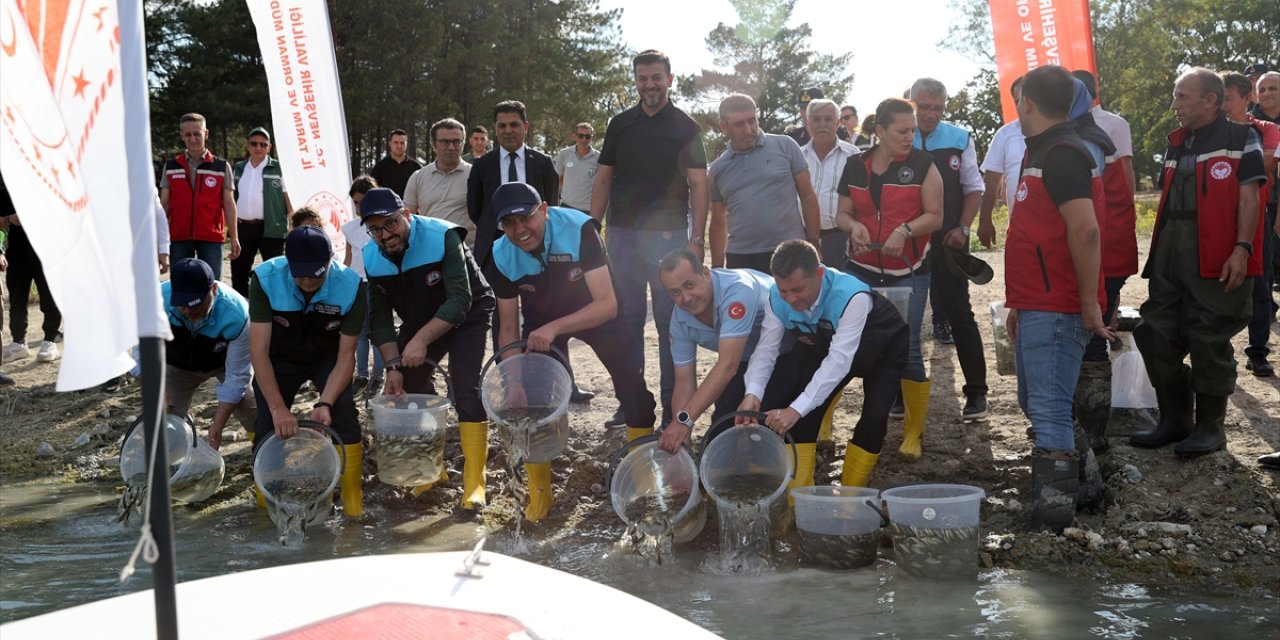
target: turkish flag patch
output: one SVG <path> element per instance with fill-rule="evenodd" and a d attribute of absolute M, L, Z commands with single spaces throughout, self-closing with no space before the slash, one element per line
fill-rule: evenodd
<path fill-rule="evenodd" d="M 746 310 L 744 305 L 740 302 L 734 302 L 728 307 L 727 314 L 730 318 L 736 320 L 741 319 L 745 316 Z"/>

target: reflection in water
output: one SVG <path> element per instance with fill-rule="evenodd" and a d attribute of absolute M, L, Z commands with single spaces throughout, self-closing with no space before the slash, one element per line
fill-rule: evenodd
<path fill-rule="evenodd" d="M 1272 638 L 1280 618 L 1274 601 L 1197 595 L 1172 599 L 1156 590 L 1133 584 L 1102 585 L 1019 571 L 987 570 L 974 583 L 938 584 L 901 575 L 887 559 L 857 571 L 835 572 L 797 567 L 798 552 L 780 544 L 774 551 L 775 572 L 749 577 L 711 573 L 702 567 L 715 564 L 716 550 L 677 545 L 671 562 L 656 567 L 646 559 L 614 549 L 621 524 L 577 531 L 547 540 L 526 539 L 528 549 L 514 554 L 510 532 L 499 532 L 486 547 L 587 577 L 649 600 L 728 638 L 840 638 L 868 635 L 903 638 L 1154 638 L 1181 637 Z M 32 483 L 4 485 L 0 493 L 0 621 L 24 618 L 58 608 L 148 588 L 151 581 L 145 566 L 123 586 L 115 579 L 133 547 L 137 532 L 115 523 L 115 498 L 93 487 Z M 366 524 L 333 517 L 308 532 L 308 539 L 298 550 L 279 547 L 274 525 L 244 497 L 200 509 L 174 507 L 180 581 L 269 566 L 374 553 L 469 550 L 483 531 L 463 517 L 418 516 L 403 509 L 368 504 Z"/>

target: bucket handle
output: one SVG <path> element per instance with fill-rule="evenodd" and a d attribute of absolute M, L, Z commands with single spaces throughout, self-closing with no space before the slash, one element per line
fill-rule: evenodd
<path fill-rule="evenodd" d="M 328 435 L 331 440 L 336 444 L 341 444 L 341 438 L 334 429 L 317 421 L 306 419 L 299 419 L 298 424 L 299 428 L 307 428 Z M 263 444 L 268 440 L 276 437 L 274 431 L 270 434 L 261 440 L 254 446 L 250 462 L 251 470 L 256 461 L 256 457 L 261 449 Z M 340 469 L 346 469 L 346 452 L 343 447 L 339 446 L 335 448 L 340 457 Z"/>
<path fill-rule="evenodd" d="M 718 427 L 728 421 L 740 416 L 754 419 L 762 423 L 767 419 L 767 413 L 756 411 L 733 411 L 726 414 L 712 424 L 707 434 L 715 433 Z M 796 476 L 796 468 L 798 465 L 798 455 L 796 443 L 792 434 L 788 431 L 779 437 L 784 441 L 784 445 L 789 442 L 793 458 L 793 464 L 791 475 L 793 480 Z M 778 434 L 769 428 L 770 433 Z M 704 442 L 703 449 L 707 446 Z"/>
<path fill-rule="evenodd" d="M 446 393 L 446 397 L 452 405 L 457 406 L 454 389 L 451 379 L 450 371 L 441 365 L 436 361 L 428 357 L 424 357 L 424 361 L 423 365 L 431 365 L 434 372 L 439 374 L 445 380 Z"/>
<path fill-rule="evenodd" d="M 484 380 L 490 367 L 500 359 L 499 356 L 503 353 L 517 347 L 527 347 L 528 341 L 523 339 L 511 342 L 498 348 L 486 362 L 481 371 L 479 380 Z M 568 360 L 567 355 L 554 345 L 551 345 L 550 350 L 559 357 L 558 362 L 563 366 Z"/>
<path fill-rule="evenodd" d="M 877 513 L 880 517 L 882 521 L 881 527 L 885 527 L 889 526 L 890 522 L 889 516 L 885 510 L 873 500 L 866 500 L 865 504 Z"/>
<path fill-rule="evenodd" d="M 198 439 L 197 430 L 193 421 L 189 413 L 173 405 L 169 405 L 166 411 L 166 415 L 171 414 L 184 419 L 186 423 L 190 428 L 192 435 L 190 447 L 194 449 L 197 445 Z M 143 424 L 144 417 L 139 415 L 126 431 L 122 443 L 127 441 L 134 431 Z"/>
<path fill-rule="evenodd" d="M 659 440 L 660 434 L 654 434 L 640 437 L 626 443 L 612 455 L 605 475 L 603 481 L 603 485 L 606 489 L 611 486 L 611 481 L 618 465 L 621 461 L 630 451 L 634 447 Z M 698 457 L 687 443 L 680 445 L 688 452 L 693 460 L 696 468 L 698 461 Z"/>

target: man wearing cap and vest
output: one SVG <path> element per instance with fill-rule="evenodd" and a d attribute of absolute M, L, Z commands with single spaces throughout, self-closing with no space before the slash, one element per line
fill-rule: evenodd
<path fill-rule="evenodd" d="M 340 482 L 343 510 L 350 518 L 363 514 L 361 479 L 362 450 L 360 425 L 351 387 L 355 361 L 355 350 L 366 311 L 365 285 L 355 272 L 332 260 L 332 242 L 322 229 L 309 225 L 297 227 L 286 236 L 284 254 L 255 267 L 249 293 L 250 348 L 255 374 L 253 386 L 259 410 L 255 427 L 255 447 L 271 433 L 286 439 L 296 434 L 300 425 L 291 408 L 301 384 L 310 381 L 320 393 L 308 418 L 331 427 L 339 435 L 346 462 Z"/>
<path fill-rule="evenodd" d="M 675 303 L 671 324 L 671 355 L 675 370 L 675 384 L 672 394 L 673 418 L 662 431 L 660 446 L 673 453 L 688 440 L 695 422 L 714 402 L 715 408 L 711 418 L 712 424 L 737 408 L 745 392 L 743 377 L 750 357 L 758 340 L 772 282 L 770 277 L 750 269 L 707 269 L 699 256 L 684 248 L 668 253 L 659 264 L 660 279 Z M 698 345 L 718 353 L 717 362 L 699 384 L 696 378 L 696 353 Z M 704 443 L 714 436 L 709 432 Z"/>
<path fill-rule="evenodd" d="M 758 341 L 745 374 L 745 395 L 738 410 L 767 412 L 765 425 L 782 435 L 790 431 L 796 444 L 797 466 L 790 487 L 813 485 L 816 441 L 823 416 L 845 386 L 856 376 L 864 379 L 862 411 L 847 447 L 841 481 L 844 486 L 866 486 L 883 444 L 889 412 L 906 366 L 909 338 L 907 325 L 893 304 L 853 276 L 822 266 L 816 249 L 809 243 L 797 239 L 785 241 L 774 252 L 770 267 L 774 278 Z M 738 423 L 754 422 L 740 417 Z"/>
<path fill-rule="evenodd" d="M 1015 343 L 1019 405 L 1031 422 L 1035 443 L 1031 458 L 1033 493 L 1032 524 L 1058 531 L 1070 524 L 1082 494 L 1093 504 L 1102 497 L 1101 487 L 1092 484 L 1081 492 L 1081 459 L 1073 429 L 1073 397 L 1085 347 L 1092 333 L 1110 340 L 1115 334 L 1102 322 L 1102 309 L 1106 302 L 1102 287 L 1100 236 L 1096 212 L 1104 207 L 1101 172 L 1093 159 L 1102 153 L 1080 136 L 1069 115 L 1078 82 L 1061 66 L 1047 65 L 1025 74 L 1017 111 L 1028 144 L 1006 240 L 1006 305 L 1009 309 L 1008 326 Z"/>
<path fill-rule="evenodd" d="M 1209 69 L 1193 68 L 1177 78 L 1171 107 L 1181 126 L 1170 135 L 1161 181 L 1162 195 L 1143 277 L 1149 279 L 1149 297 L 1141 308 L 1142 320 L 1133 333 L 1157 396 L 1161 419 L 1154 428 L 1129 437 L 1134 446 L 1159 447 L 1176 442 L 1175 453 L 1186 457 L 1222 450 L 1226 443 L 1224 424 L 1228 399 L 1235 389 L 1237 375 L 1231 338 L 1247 326 L 1252 312 L 1251 278 L 1263 272 L 1257 241 L 1261 234 L 1260 187 L 1266 182 L 1259 135 L 1249 124 L 1229 122 L 1221 108 L 1225 89 L 1222 79 Z M 1191 368 L 1183 363 L 1190 353 Z"/>
<path fill-rule="evenodd" d="M 246 393 L 251 382 L 249 317 L 247 300 L 236 292 L 215 281 L 211 268 L 198 258 L 185 258 L 172 265 L 170 279 L 162 283 L 162 296 L 173 337 L 166 349 L 165 388 L 169 405 L 187 412 L 196 389 L 207 379 L 216 378 L 217 409 L 208 431 L 209 445 L 216 450 L 220 447 L 222 432 L 232 412 L 252 438 L 256 416 L 255 395 Z"/>
<path fill-rule="evenodd" d="M 180 131 L 186 150 L 166 162 L 163 169 L 160 198 L 170 226 L 170 260 L 175 261 L 190 257 L 198 257 L 212 268 L 215 280 L 221 280 L 223 259 L 222 250 L 224 239 L 230 243 L 229 258 L 235 261 L 241 250 L 238 238 L 237 214 L 232 171 L 226 160 L 216 157 L 206 147 L 208 132 L 204 116 L 189 112 L 180 118 Z"/>
<path fill-rule="evenodd" d="M 455 397 L 464 459 L 462 507 L 469 510 L 485 504 L 484 472 L 487 459 L 488 424 L 479 394 L 479 379 L 495 299 L 464 242 L 466 229 L 449 221 L 410 214 L 394 191 L 384 188 L 367 190 L 360 203 L 361 222 L 374 242 L 364 245 L 363 262 L 370 289 L 370 336 L 382 354 L 386 369 L 384 395 L 398 396 L 407 393 L 434 393 L 432 374 L 443 355 L 449 354 L 449 373 Z M 402 320 L 398 335 L 392 318 L 392 311 Z M 417 486 L 415 496 L 431 488 L 432 484 Z"/>
<path fill-rule="evenodd" d="M 256 127 L 248 133 L 247 140 L 249 159 L 235 163 L 233 171 L 236 199 L 237 226 L 241 245 L 241 254 L 231 260 L 232 286 L 241 295 L 247 294 L 249 277 L 256 256 L 260 253 L 264 262 L 282 254 L 284 239 L 293 209 L 283 178 L 280 163 L 269 155 L 272 147 L 269 131 L 262 127 Z"/>
<path fill-rule="evenodd" d="M 971 226 L 981 206 L 985 187 L 979 168 L 972 135 L 968 129 L 942 120 L 948 96 L 944 84 L 932 78 L 919 78 L 911 87 L 910 96 L 917 106 L 918 125 L 912 146 L 931 155 L 942 179 L 943 189 L 942 226 L 931 235 L 940 259 L 948 250 L 967 254 Z M 932 270 L 930 290 L 933 314 L 934 335 L 945 343 L 953 341 L 965 382 L 962 388 L 966 401 L 962 411 L 962 420 L 980 420 L 987 416 L 987 387 L 985 354 L 981 335 L 972 310 L 967 279 L 945 267 Z"/>
<path fill-rule="evenodd" d="M 491 204 L 505 235 L 494 243 L 489 279 L 497 296 L 499 344 L 509 344 L 524 336 L 530 351 L 546 352 L 554 345 L 566 345 L 568 338 L 575 337 L 589 345 L 609 373 L 627 426 L 628 440 L 653 433 L 655 400 L 642 379 L 642 364 L 629 343 L 618 314 L 618 302 L 602 240 L 593 217 L 573 209 L 548 206 L 535 189 L 525 183 L 507 183 L 497 188 Z M 524 514 L 532 521 L 546 516 L 552 503 L 550 463 L 526 464 L 529 481 L 529 501 Z"/>

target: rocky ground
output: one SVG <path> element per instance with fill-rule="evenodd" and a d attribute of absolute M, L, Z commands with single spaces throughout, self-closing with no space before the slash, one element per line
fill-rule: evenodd
<path fill-rule="evenodd" d="M 1003 297 L 1001 255 L 990 251 L 979 255 L 994 264 L 996 281 L 971 290 L 988 349 L 991 414 L 987 420 L 967 425 L 960 420 L 962 378 L 952 347 L 925 341 L 933 387 L 923 460 L 911 463 L 895 455 L 902 434 L 898 422 L 891 422 L 883 456 L 871 480 L 873 488 L 908 482 L 944 482 L 977 485 L 986 491 L 981 524 L 985 538 L 979 560 L 983 566 L 1012 567 L 1094 578 L 1233 593 L 1243 590 L 1280 596 L 1280 495 L 1276 474 L 1256 467 L 1255 457 L 1280 447 L 1280 378 L 1256 379 L 1242 369 L 1227 417 L 1228 450 L 1192 460 L 1178 460 L 1169 449 L 1151 451 L 1129 447 L 1125 435 L 1152 422 L 1152 411 L 1118 411 L 1113 414 L 1109 452 L 1099 458 L 1107 486 L 1106 508 L 1078 515 L 1075 525 L 1060 536 L 1028 530 L 1030 495 L 1028 423 L 1017 407 L 1015 378 L 995 375 L 988 303 Z M 67 482 L 95 483 L 108 492 L 122 489 L 115 462 L 121 437 L 138 411 L 138 382 L 129 383 L 114 394 L 96 390 L 58 394 L 52 389 L 57 367 L 30 359 L 3 365 L 18 387 L 0 392 L 0 486 L 33 477 L 56 476 Z M 584 344 L 571 346 L 580 386 L 600 393 L 590 405 L 572 406 L 569 450 L 553 463 L 556 498 L 550 518 L 524 531 L 545 538 L 571 535 L 579 530 L 623 529 L 611 507 L 603 483 L 609 457 L 623 442 L 623 433 L 600 427 L 616 408 L 607 374 Z M 373 461 L 366 457 L 367 498 L 461 521 L 483 519 L 500 526 L 509 510 L 490 507 L 477 515 L 457 509 L 461 464 L 455 431 L 448 447 L 450 482 L 416 498 L 405 498 L 374 479 Z M 250 476 L 248 444 L 241 440 L 223 444 L 229 475 L 213 502 L 245 499 Z M 855 383 L 837 414 L 836 443 L 847 439 L 862 399 Z M 505 482 L 504 454 L 494 439 L 489 464 L 489 494 L 494 497 Z M 818 483 L 838 481 L 842 463 L 834 450 L 820 452 Z M 198 395 L 192 413 L 198 425 L 206 427 L 215 407 L 211 386 Z M 1145 280 L 1130 279 L 1122 304 L 1137 306 L 1145 295 Z M 694 544 L 715 545 L 710 526 Z M 650 331 L 647 342 L 651 362 L 656 361 L 656 339 Z M 31 307 L 31 326 L 39 327 L 39 309 Z M 699 364 L 703 373 L 713 362 L 704 352 Z M 1239 354 L 1245 345 L 1243 334 L 1233 341 Z M 315 397 L 302 396 L 299 407 L 308 407 Z M 650 368 L 651 388 L 656 388 L 656 367 Z M 239 427 L 232 426 L 228 438 L 240 437 Z"/>

